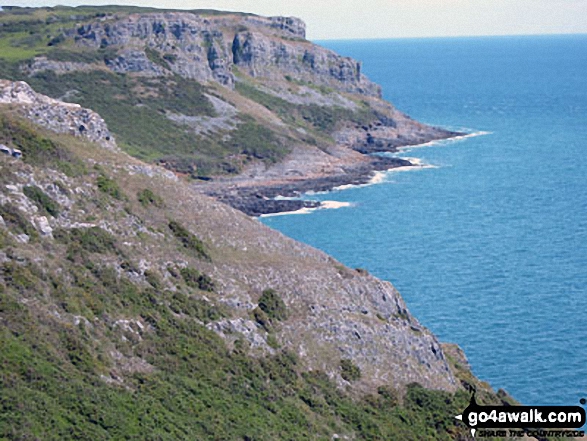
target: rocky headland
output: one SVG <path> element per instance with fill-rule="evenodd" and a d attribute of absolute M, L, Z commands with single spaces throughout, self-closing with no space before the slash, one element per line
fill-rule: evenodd
<path fill-rule="evenodd" d="M 59 19 L 60 27 L 50 27 L 50 40 L 37 55 L 14 66 L 18 79 L 27 81 L 37 90 L 53 97 L 81 104 L 99 112 L 109 125 L 125 150 L 153 160 L 178 173 L 193 176 L 196 189 L 230 204 L 251 215 L 290 210 L 305 205 L 302 201 L 275 201 L 274 195 L 289 196 L 311 190 L 322 191 L 340 185 L 368 182 L 374 171 L 409 165 L 404 161 L 371 155 L 383 152 L 394 152 L 400 147 L 453 137 L 460 134 L 419 123 L 406 116 L 381 98 L 381 89 L 362 73 L 360 63 L 312 43 L 305 38 L 305 24 L 297 18 L 270 17 L 225 13 L 151 11 L 102 13 L 98 16 L 75 15 Z M 146 128 L 136 122 L 140 115 L 146 121 L 145 113 L 160 120 Z"/>

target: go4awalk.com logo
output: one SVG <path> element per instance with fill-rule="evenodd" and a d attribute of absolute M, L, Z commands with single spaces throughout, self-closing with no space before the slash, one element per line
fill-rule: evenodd
<path fill-rule="evenodd" d="M 586 422 L 586 412 L 581 406 L 482 406 L 477 404 L 473 393 L 469 406 L 461 414 L 454 417 L 463 422 L 470 428 L 472 436 L 488 437 L 503 436 L 516 436 L 520 437 L 525 435 L 532 436 L 559 436 L 583 437 L 585 432 L 581 430 L 572 430 L 581 428 Z"/>

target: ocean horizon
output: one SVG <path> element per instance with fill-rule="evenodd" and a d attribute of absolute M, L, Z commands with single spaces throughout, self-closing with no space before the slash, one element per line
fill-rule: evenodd
<path fill-rule="evenodd" d="M 429 124 L 477 135 L 456 140 L 446 140 L 404 149 L 396 155 L 417 159 L 423 167 L 377 174 L 372 185 L 345 188 L 323 194 L 310 194 L 303 197 L 329 202 L 332 209 L 310 210 L 306 214 L 263 217 L 262 222 L 296 239 L 322 249 L 350 267 L 361 267 L 397 286 L 412 313 L 442 341 L 458 343 L 466 352 L 474 373 L 497 389 L 502 388 L 526 405 L 574 405 L 587 396 L 587 366 L 583 363 L 587 348 L 587 330 L 582 320 L 587 304 L 587 167 L 582 155 L 587 145 L 587 34 L 562 35 L 422 38 L 375 40 L 327 40 L 319 44 L 361 61 L 364 74 L 382 86 L 384 97 L 413 118 Z"/>

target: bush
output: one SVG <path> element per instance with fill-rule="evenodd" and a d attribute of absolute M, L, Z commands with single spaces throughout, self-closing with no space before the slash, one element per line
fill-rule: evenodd
<path fill-rule="evenodd" d="M 253 311 L 253 317 L 256 322 L 268 333 L 272 331 L 273 329 L 271 325 L 271 321 L 265 312 L 258 307 L 256 307 Z"/>
<path fill-rule="evenodd" d="M 210 292 L 214 291 L 215 286 L 213 281 L 208 275 L 200 273 L 200 272 L 192 268 L 183 268 L 179 271 L 182 277 L 188 286 L 204 291 L 208 291 Z"/>
<path fill-rule="evenodd" d="M 160 278 L 156 272 L 149 270 L 148 270 L 144 272 L 145 277 L 147 281 L 153 288 L 157 290 L 161 290 L 163 289 L 163 285 Z"/>
<path fill-rule="evenodd" d="M 68 231 L 63 229 L 54 230 L 54 236 L 56 240 L 66 244 L 74 244 L 80 247 L 84 250 L 93 253 L 98 253 L 102 254 L 116 251 L 116 239 L 111 234 L 99 227 L 92 227 L 88 228 L 73 228 Z"/>
<path fill-rule="evenodd" d="M 225 315 L 220 309 L 201 299 L 194 298 L 193 296 L 189 296 L 181 292 L 174 293 L 169 302 L 169 307 L 175 314 L 184 314 L 198 319 L 205 323 L 217 320 L 225 316 Z"/>
<path fill-rule="evenodd" d="M 137 198 L 140 203 L 145 207 L 152 205 L 158 208 L 164 207 L 163 199 L 159 196 L 149 189 L 144 189 L 137 193 Z"/>
<path fill-rule="evenodd" d="M 286 305 L 278 294 L 272 289 L 267 289 L 263 291 L 258 303 L 259 307 L 270 319 L 274 319 L 280 321 L 287 319 L 287 314 Z"/>
<path fill-rule="evenodd" d="M 352 363 L 351 359 L 342 359 L 340 363 L 341 375 L 343 379 L 350 382 L 358 380 L 361 378 L 361 372 L 359 367 Z"/>
<path fill-rule="evenodd" d="M 43 212 L 48 214 L 54 217 L 58 217 L 60 209 L 59 204 L 49 197 L 43 190 L 36 186 L 27 186 L 23 188 L 23 192 L 27 197 L 33 201 L 38 208 Z"/>
<path fill-rule="evenodd" d="M 116 199 L 120 200 L 124 200 L 125 198 L 124 194 L 116 182 L 112 179 L 105 175 L 100 174 L 97 179 L 96 184 L 99 190 L 111 196 Z"/>
<path fill-rule="evenodd" d="M 168 226 L 176 238 L 180 240 L 180 241 L 184 247 L 195 252 L 198 257 L 205 260 L 211 260 L 211 259 L 205 248 L 204 243 L 193 234 L 180 224 L 175 221 L 170 221 Z"/>
<path fill-rule="evenodd" d="M 8 228 L 13 230 L 12 232 L 16 234 L 27 234 L 31 239 L 38 238 L 38 233 L 34 227 L 16 207 L 10 204 L 0 205 L 0 214 Z"/>

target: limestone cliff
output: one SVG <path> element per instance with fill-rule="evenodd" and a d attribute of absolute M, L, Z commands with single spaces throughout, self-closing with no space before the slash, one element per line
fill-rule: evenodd
<path fill-rule="evenodd" d="M 11 79 L 27 81 L 40 92 L 98 111 L 109 124 L 122 149 L 145 159 L 153 160 L 177 172 L 218 182 L 222 188 L 238 185 L 240 200 L 259 185 L 295 185 L 299 190 L 311 180 L 327 178 L 337 182 L 366 181 L 373 170 L 393 167 L 369 153 L 393 151 L 402 146 L 455 136 L 452 132 L 420 124 L 403 114 L 381 98 L 381 89 L 362 74 L 360 63 L 305 40 L 305 25 L 300 19 L 191 11 L 130 10 L 124 12 L 98 8 L 99 14 L 55 15 L 53 19 L 60 27 L 35 23 L 40 38 L 48 38 L 46 46 L 39 46 L 35 56 L 17 61 Z M 217 191 L 201 190 L 216 195 Z"/>

